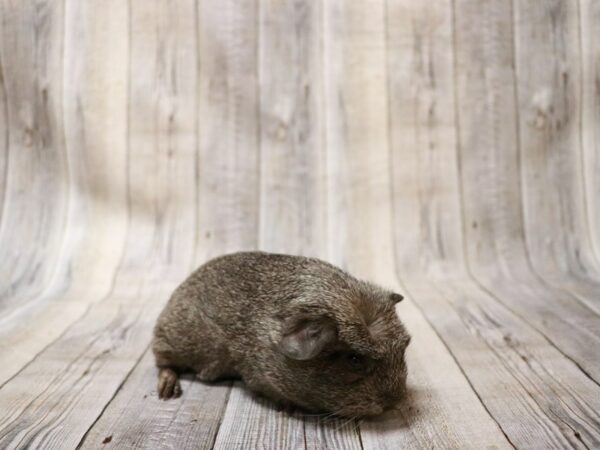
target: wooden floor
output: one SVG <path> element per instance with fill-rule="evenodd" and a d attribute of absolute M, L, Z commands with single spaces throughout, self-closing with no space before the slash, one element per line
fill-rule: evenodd
<path fill-rule="evenodd" d="M 310 1 L 306 0 L 0 1 L 0 448 L 218 448 L 223 449 L 600 448 L 600 39 L 600 3 L 592 0 L 427 0 Z M 153 323 L 174 288 L 196 265 L 225 252 L 254 249 L 318 256 L 407 295 L 397 311 L 413 336 L 408 353 L 409 395 L 402 407 L 377 419 L 358 423 L 282 412 L 247 392 L 240 383 L 208 385 L 187 378 L 180 399 L 164 402 L 156 399 L 156 372 L 149 346 Z"/>

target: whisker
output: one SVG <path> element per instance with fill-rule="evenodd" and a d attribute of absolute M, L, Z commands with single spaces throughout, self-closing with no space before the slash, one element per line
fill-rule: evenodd
<path fill-rule="evenodd" d="M 351 422 L 355 420 L 354 417 L 351 417 L 345 420 L 339 425 L 335 428 L 335 431 L 339 431 L 341 429 L 345 427 Z"/>

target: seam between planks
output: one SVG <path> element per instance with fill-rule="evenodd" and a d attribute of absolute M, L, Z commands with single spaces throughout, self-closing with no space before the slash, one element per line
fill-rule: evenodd
<path fill-rule="evenodd" d="M 125 249 L 123 248 L 121 254 L 120 261 L 117 267 L 113 273 L 111 285 L 106 295 L 104 296 L 97 302 L 90 303 L 83 313 L 60 333 L 57 337 L 45 346 L 37 353 L 20 369 L 3 383 L 0 383 L 0 389 L 23 372 L 27 367 L 37 360 L 44 352 L 58 341 L 64 337 L 79 320 L 88 314 L 93 307 L 105 301 L 114 291 L 116 283 L 116 276 L 119 271 L 123 261 Z"/>
<path fill-rule="evenodd" d="M 451 12 L 452 52 L 452 73 L 453 95 L 453 106 L 455 129 L 455 161 L 456 167 L 459 207 L 459 212 L 461 236 L 463 263 L 466 272 L 470 274 L 470 270 L 467 256 L 466 231 L 464 212 L 465 208 L 464 193 L 462 180 L 463 176 L 462 165 L 461 140 L 461 125 L 459 109 L 458 110 L 457 61 L 456 53 L 457 47 L 456 24 L 456 0 L 451 0 L 450 8 Z M 468 378 L 452 352 L 432 324 L 430 323 L 433 330 L 448 350 L 449 354 L 457 364 L 461 372 L 473 390 L 483 407 L 501 431 L 511 446 L 515 447 L 505 431 L 502 427 L 499 422 L 490 412 Z M 422 311 L 418 305 L 417 307 L 422 313 L 426 321 L 429 322 L 426 316 Z"/>
<path fill-rule="evenodd" d="M 138 358 L 137 358 L 135 363 L 128 372 L 118 386 L 113 394 L 104 406 L 97 416 L 90 425 L 81 438 L 75 449 L 80 449 L 88 435 L 91 430 L 102 416 L 111 403 L 117 395 L 125 383 L 130 377 L 133 372 L 138 366 L 148 350 L 152 344 L 148 344 L 143 350 Z"/>
<path fill-rule="evenodd" d="M 454 78 L 455 111 L 457 143 L 457 172 L 459 180 L 459 190 L 461 225 L 464 235 L 466 236 L 465 206 L 464 195 L 462 163 L 462 159 L 460 132 L 460 116 L 457 105 L 458 93 L 456 82 L 456 78 Z M 579 367 L 579 365 L 561 351 L 549 340 L 547 336 L 518 314 L 513 311 L 498 298 L 492 294 L 480 284 L 478 279 L 474 276 L 471 269 L 466 246 L 466 239 L 463 239 L 463 253 L 465 260 L 465 267 L 468 277 L 481 289 L 489 295 L 498 303 L 525 322 L 534 330 L 538 332 L 551 346 L 555 348 L 569 360 L 573 362 L 583 373 L 595 383 L 599 383 Z M 456 23 L 455 0 L 452 0 L 453 47 L 456 49 L 456 39 L 455 28 Z M 503 360 L 499 358 L 495 350 L 484 340 L 483 341 L 486 345 L 499 359 L 502 364 L 504 364 Z M 528 393 L 531 398 L 545 415 L 547 415 L 535 399 Z M 456 57 L 453 53 L 454 66 L 454 70 L 456 74 Z M 535 276 L 539 276 L 531 266 L 528 266 Z M 513 46 L 514 44 L 514 18 L 513 16 Z M 524 388 L 519 380 L 513 377 L 520 385 Z M 519 151 L 519 162 L 521 156 L 520 147 L 518 147 Z M 520 145 L 520 139 L 517 139 L 517 145 Z M 528 249 L 525 245 L 525 251 L 527 255 Z M 521 199 L 522 201 L 522 192 L 520 189 Z M 515 56 L 513 47 L 513 59 Z M 556 422 L 551 420 L 552 424 Z"/>
<path fill-rule="evenodd" d="M 210 448 L 214 449 L 217 439 L 219 435 L 220 431 L 229 402 L 233 388 L 234 381 L 229 381 L 229 386 L 223 406 L 220 413 L 219 418 L 214 434 L 212 438 L 212 442 Z"/>
<path fill-rule="evenodd" d="M 484 339 L 480 339 L 484 344 L 496 358 L 499 362 L 511 375 L 513 380 L 520 385 L 523 390 L 527 393 L 527 397 L 531 399 L 538 407 L 541 413 L 545 416 L 549 418 L 551 423 L 557 425 L 548 415 L 544 409 L 534 397 L 530 393 L 527 389 L 518 378 L 513 375 L 513 371 L 506 363 L 503 357 Z M 447 298 L 440 293 L 436 285 L 436 290 L 447 303 L 454 309 L 451 303 L 447 299 Z M 460 314 L 459 318 L 465 327 L 468 326 Z M 542 423 L 540 425 L 547 429 L 548 424 Z M 516 448 L 512 443 L 506 434 L 504 433 L 507 438 L 512 446 Z M 549 430 L 549 434 L 552 439 L 554 439 L 553 435 Z M 496 421 L 503 432 L 505 432 L 497 421 Z M 452 352 L 449 352 L 453 357 Z M 564 435 L 560 434 L 561 436 L 565 437 Z M 484 403 L 484 408 L 486 408 Z"/>
<path fill-rule="evenodd" d="M 152 344 L 150 342 L 142 351 L 135 363 L 127 373 L 113 394 L 93 421 L 83 435 L 76 447 L 78 449 L 82 447 L 87 437 L 96 424 L 103 416 L 105 412 L 125 384 L 139 365 Z M 128 73 L 127 102 L 128 111 L 131 97 L 131 54 L 132 32 L 132 7 L 131 0 L 128 1 L 129 55 Z M 131 201 L 130 194 L 129 172 L 127 168 L 130 167 L 130 121 L 128 112 L 128 117 L 126 130 L 127 152 L 126 176 L 127 196 L 127 203 L 128 219 L 130 215 L 130 205 Z M 198 189 L 195 189 L 195 204 L 196 212 L 194 216 L 195 225 L 193 234 L 194 242 L 194 250 L 189 264 L 192 269 L 196 261 L 197 240 L 199 232 L 197 227 L 198 219 L 198 201 L 199 194 Z M 198 109 L 196 106 L 195 111 L 195 119 L 194 123 L 196 140 L 194 160 L 194 173 L 198 175 L 199 139 L 199 130 Z M 199 42 L 198 11 L 198 2 L 195 2 L 194 6 L 196 38 L 198 44 Z M 113 276 L 113 282 L 121 267 L 125 250 L 124 244 L 121 260 Z M 222 414 L 214 437 L 215 439 L 222 420 Z M 198 176 L 195 176 L 194 179 L 195 186 L 198 187 Z M 230 395 L 231 387 L 227 395 L 227 399 L 224 403 L 225 406 Z M 197 66 L 199 69 L 200 59 L 198 56 L 197 61 Z M 197 89 L 198 94 L 200 83 L 196 81 Z"/>
<path fill-rule="evenodd" d="M 65 179 L 63 183 L 66 187 L 66 192 L 63 196 L 65 199 L 65 204 L 61 214 L 62 227 L 61 225 L 62 234 L 55 258 L 52 265 L 53 269 L 51 270 L 46 282 L 40 286 L 39 294 L 26 297 L 30 299 L 15 307 L 8 315 L 2 318 L 2 321 L 7 320 L 12 316 L 44 299 L 48 291 L 52 286 L 60 269 L 64 265 L 60 263 L 64 255 L 65 244 L 67 240 L 67 229 L 68 219 L 71 215 L 70 210 L 72 203 L 70 174 L 65 135 L 64 95 L 64 67 L 65 61 L 64 52 L 64 48 L 66 28 L 65 24 L 66 20 L 65 7 L 66 0 L 62 0 L 62 22 L 61 45 L 61 56 L 62 64 L 60 100 L 62 148 L 61 166 L 63 167 Z M 6 140 L 6 161 L 4 169 L 5 173 L 4 182 L 3 200 L 1 208 L 0 223 L 0 238 L 4 235 L 6 223 L 6 204 L 8 183 L 10 156 L 10 142 L 8 138 L 10 131 L 8 99 L 3 68 L 0 60 L 0 77 L 5 100 L 6 128 L 7 139 Z M 57 151 L 60 149 L 60 145 L 58 145 Z M 4 293 L 0 291 L 0 296 Z"/>
<path fill-rule="evenodd" d="M 424 311 L 418 303 L 419 302 L 413 302 L 424 318 L 438 337 L 453 360 L 475 395 L 491 419 L 498 427 L 508 442 L 513 448 L 517 448 L 499 422 L 493 415 L 471 382 L 470 378 L 463 369 L 460 363 L 457 359 L 449 346 L 437 330 L 432 322 L 428 318 Z M 456 312 L 454 307 L 440 291 L 438 288 L 437 283 L 433 284 L 433 288 L 446 303 Z M 463 324 L 466 325 L 461 315 L 457 313 L 458 316 Z M 485 345 L 491 348 L 487 342 L 483 339 L 480 340 L 485 343 Z M 496 355 L 501 361 L 502 359 Z"/>
<path fill-rule="evenodd" d="M 519 117 L 520 113 L 518 106 L 519 90 L 518 81 L 518 66 L 516 60 L 516 49 L 515 28 L 517 22 L 514 13 L 514 0 L 511 0 L 511 7 L 513 30 L 513 59 L 515 91 L 515 112 L 517 131 L 517 146 L 518 158 L 517 158 L 519 174 L 519 188 L 521 211 L 521 220 L 524 248 L 528 265 L 533 275 L 540 280 L 542 284 L 552 290 L 559 290 L 568 294 L 586 308 L 595 314 L 600 316 L 600 312 L 593 309 L 575 293 L 567 289 L 552 286 L 547 281 L 535 268 L 532 261 L 529 244 L 525 230 L 525 217 L 523 189 L 523 175 L 522 163 L 523 153 L 521 147 L 521 134 Z M 583 83 L 583 70 L 581 40 L 581 18 L 579 4 L 578 0 L 578 32 L 580 51 L 580 110 L 579 132 L 580 147 L 579 151 L 582 177 L 582 193 L 584 197 L 584 212 L 586 220 L 585 227 L 589 230 L 589 218 L 587 206 L 585 175 L 585 171 L 583 167 L 582 119 L 582 115 L 583 103 L 582 99 Z M 596 259 L 591 233 L 589 236 L 591 245 L 592 258 Z M 595 267 L 593 272 L 596 273 Z"/>
<path fill-rule="evenodd" d="M 10 164 L 10 135 L 8 99 L 8 92 L 6 88 L 6 79 L 4 73 L 4 67 L 2 61 L 3 57 L 1 45 L 0 48 L 0 88 L 2 91 L 2 95 L 4 99 L 4 112 L 6 128 L 5 143 L 4 141 L 6 157 L 4 166 L 2 199 L 2 203 L 0 207 L 0 236 L 2 235 L 2 231 L 4 227 L 7 206 L 6 206 L 8 182 L 8 177 L 10 173 L 8 169 Z M 4 31 L 1 27 L 0 29 L 0 34 Z"/>
<path fill-rule="evenodd" d="M 325 50 L 325 6 L 323 1 L 316 2 L 318 10 L 318 17 L 319 21 L 317 29 L 318 29 L 319 66 L 317 71 L 320 77 L 320 94 L 317 99 L 317 105 L 316 109 L 320 112 L 319 118 L 321 122 L 319 133 L 320 140 L 319 145 L 321 149 L 320 154 L 319 163 L 323 169 L 319 174 L 323 180 L 321 187 L 320 193 L 324 198 L 324 207 L 321 207 L 321 211 L 323 223 L 323 231 L 327 241 L 330 220 L 329 215 L 329 206 L 330 198 L 328 186 L 329 180 L 329 173 L 327 135 L 327 126 L 326 113 L 327 109 L 325 65 L 326 65 Z M 326 243 L 325 253 L 329 254 L 329 247 Z"/>
<path fill-rule="evenodd" d="M 585 79 L 584 74 L 585 66 L 583 62 L 583 38 L 581 4 L 581 0 L 576 0 L 575 4 L 577 9 L 578 29 L 577 38 L 578 36 L 580 69 L 579 76 L 579 162 L 581 174 L 581 180 L 584 212 L 585 218 L 585 225 L 590 241 L 590 251 L 592 258 L 596 264 L 600 264 L 600 257 L 598 255 L 594 237 L 591 231 L 592 230 L 588 199 L 589 194 L 587 189 L 588 185 L 587 177 L 585 169 L 585 152 L 583 140 L 583 133 L 584 99 L 584 85 Z M 597 266 L 592 268 L 595 275 L 599 275 L 599 267 Z"/>
<path fill-rule="evenodd" d="M 469 272 L 469 275 L 474 283 L 491 298 L 504 308 L 509 312 L 521 320 L 529 326 L 531 330 L 538 333 L 548 344 L 559 352 L 563 356 L 570 361 L 588 378 L 594 383 L 600 387 L 600 382 L 580 366 L 578 362 L 568 355 L 558 347 L 554 343 L 546 334 L 533 324 L 506 304 L 497 296 L 491 291 L 479 282 L 480 281 Z"/>
<path fill-rule="evenodd" d="M 262 114 L 261 91 L 261 62 L 262 58 L 261 45 L 261 19 L 260 15 L 261 9 L 261 0 L 254 0 L 255 10 L 255 38 L 254 42 L 256 59 L 255 75 L 256 123 L 256 171 L 257 173 L 255 185 L 256 193 L 256 215 L 255 221 L 256 239 L 255 244 L 258 248 L 261 244 L 261 216 L 262 190 L 261 186 L 263 173 L 262 168 L 262 122 L 261 118 Z"/>
<path fill-rule="evenodd" d="M 463 239 L 463 252 L 466 270 L 469 277 L 475 284 L 499 304 L 501 305 L 514 315 L 530 326 L 530 328 L 537 332 L 554 348 L 566 358 L 577 366 L 584 375 L 600 387 L 600 383 L 596 380 L 575 361 L 556 346 L 552 340 L 543 332 L 525 318 L 516 312 L 495 295 L 482 285 L 478 279 L 472 273 L 466 248 L 466 239 Z M 466 236 L 466 220 L 464 214 L 465 208 L 463 183 L 462 158 L 460 134 L 460 115 L 457 108 L 458 93 L 456 83 L 456 79 L 454 76 L 454 95 L 456 131 L 457 141 L 457 171 L 459 184 L 460 212 L 463 232 L 463 236 Z M 540 282 L 552 291 L 558 289 L 549 285 L 533 268 L 529 259 L 529 249 L 525 239 L 525 244 L 524 249 L 527 256 L 527 265 L 534 276 L 540 280 Z M 453 48 L 456 49 L 455 20 L 455 0 L 452 0 L 452 22 Z M 520 147 L 520 127 L 517 119 L 517 144 L 519 168 L 521 168 L 521 161 L 522 153 Z M 511 1 L 511 12 L 513 15 L 512 21 L 513 27 L 512 33 L 513 37 L 513 64 L 515 61 L 514 22 L 514 14 L 513 1 Z M 521 197 L 520 205 L 523 209 L 523 199 L 521 186 L 522 180 L 519 175 L 519 190 Z M 456 56 L 453 52 L 454 72 L 456 75 Z M 570 295 L 583 305 L 588 307 L 575 296 L 572 294 Z M 515 81 L 515 96 L 517 96 L 517 84 Z M 514 76 L 515 78 L 517 69 L 515 64 Z M 521 233 L 525 234 L 524 227 Z M 590 309 L 595 315 L 597 312 Z M 524 217 L 520 218 L 523 222 Z M 518 118 L 518 110 L 516 113 Z M 520 176 L 522 172 L 520 169 Z"/>
<path fill-rule="evenodd" d="M 512 36 L 512 54 L 514 93 L 514 109 L 516 129 L 516 140 L 518 180 L 518 185 L 520 212 L 520 236 L 523 243 L 523 247 L 525 255 L 525 261 L 530 270 L 532 275 L 551 291 L 560 290 L 566 293 L 584 307 L 598 316 L 599 312 L 589 307 L 588 303 L 580 299 L 578 295 L 566 289 L 553 286 L 549 284 L 535 268 L 531 256 L 529 240 L 527 236 L 525 220 L 526 213 L 525 209 L 523 187 L 524 183 L 523 160 L 523 154 L 521 144 L 521 130 L 519 100 L 520 96 L 518 78 L 519 80 L 519 69 L 516 58 L 517 48 L 515 28 L 517 23 L 515 13 L 514 0 L 510 1 L 511 14 Z M 584 206 L 586 209 L 586 220 L 589 216 L 587 214 L 587 203 L 584 196 Z M 585 177 L 585 172 L 582 167 L 582 176 Z M 583 196 L 586 193 L 584 184 Z"/>
<path fill-rule="evenodd" d="M 196 265 L 198 247 L 200 232 L 198 224 L 199 220 L 200 208 L 198 207 L 200 196 L 199 170 L 200 138 L 200 117 L 199 110 L 200 106 L 201 90 L 200 76 L 201 66 L 200 50 L 201 46 L 200 43 L 199 10 L 199 0 L 194 0 L 194 22 L 196 57 L 196 96 L 194 108 L 194 112 L 195 116 L 194 121 L 195 147 L 194 158 L 194 206 L 195 210 L 194 217 L 192 262 L 192 266 Z"/>
<path fill-rule="evenodd" d="M 256 127 L 256 137 L 255 141 L 256 151 L 256 167 L 257 175 L 255 184 L 256 194 L 256 209 L 255 228 L 256 232 L 255 237 L 255 246 L 260 246 L 261 209 L 262 191 L 261 187 L 262 177 L 262 162 L 261 153 L 262 138 L 261 115 L 260 64 L 261 60 L 260 39 L 260 0 L 254 0 L 255 12 L 255 37 L 254 42 L 256 59 L 255 76 L 256 116 L 257 120 Z M 228 390 L 219 415 L 219 420 L 212 438 L 210 449 L 214 448 L 220 433 L 223 421 L 229 404 L 234 382 L 230 380 Z M 304 440 L 307 440 L 304 434 Z"/>
<path fill-rule="evenodd" d="M 474 387 L 450 348 L 424 312 L 418 302 L 412 301 L 424 319 L 438 338 L 450 356 L 481 405 L 488 415 L 490 419 L 498 428 L 503 435 L 510 446 L 516 448 L 498 421 L 491 413 Z M 456 136 L 455 146 L 456 150 L 457 160 L 460 158 L 459 145 L 459 126 L 457 106 L 456 73 L 456 62 L 455 51 L 456 47 L 455 24 L 455 15 L 454 0 L 452 0 L 451 5 L 452 49 L 452 67 L 453 73 L 452 78 L 454 90 L 454 97 L 453 101 L 454 109 Z M 390 181 L 389 186 L 390 192 L 392 232 L 391 242 L 395 244 L 395 237 L 394 233 L 395 225 L 395 216 L 394 211 L 395 203 L 395 198 L 393 186 L 393 152 L 389 135 L 391 123 L 391 110 L 389 105 L 390 97 L 388 92 L 388 113 L 387 111 L 388 125 L 387 130 L 389 159 Z M 401 276 L 398 272 L 397 263 L 397 247 L 393 244 L 393 272 L 400 285 L 405 289 L 411 298 L 415 298 L 405 284 L 401 282 Z M 388 2 L 385 0 L 386 14 L 385 28 L 386 44 L 386 82 L 389 89 L 389 65 L 388 58 L 389 54 L 388 37 L 388 21 L 389 17 L 387 11 Z M 461 195 L 460 198 L 461 213 L 464 206 Z M 464 251 L 465 239 L 461 239 L 463 244 L 463 253 Z M 459 179 L 461 173 L 459 164 L 458 173 Z"/>

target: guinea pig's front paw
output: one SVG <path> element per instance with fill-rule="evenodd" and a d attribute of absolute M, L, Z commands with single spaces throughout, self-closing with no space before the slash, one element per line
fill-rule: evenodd
<path fill-rule="evenodd" d="M 165 400 L 171 398 L 176 398 L 181 396 L 182 392 L 178 376 L 176 372 L 172 369 L 168 368 L 162 368 L 159 370 L 158 381 L 158 385 L 157 389 L 158 393 L 158 397 Z"/>

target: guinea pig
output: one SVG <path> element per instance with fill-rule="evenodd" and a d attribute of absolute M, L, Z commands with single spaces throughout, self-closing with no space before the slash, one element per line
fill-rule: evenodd
<path fill-rule="evenodd" d="M 378 415 L 401 400 L 406 388 L 405 351 L 411 338 L 395 312 L 395 304 L 402 300 L 402 296 L 367 282 L 359 280 L 333 265 L 314 258 L 257 252 L 240 252 L 215 258 L 198 268 L 176 289 L 154 327 L 153 350 L 159 372 L 158 396 L 165 399 L 182 395 L 178 375 L 185 371 L 193 371 L 200 380 L 207 381 L 229 378 L 241 378 L 250 389 L 272 399 L 280 405 L 298 406 L 307 411 L 354 417 Z"/>

